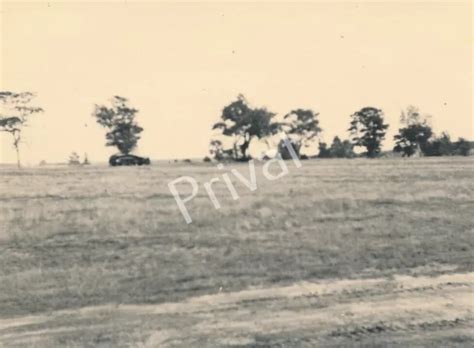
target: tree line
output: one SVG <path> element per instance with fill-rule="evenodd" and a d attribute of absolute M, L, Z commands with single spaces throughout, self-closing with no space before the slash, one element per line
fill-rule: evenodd
<path fill-rule="evenodd" d="M 120 153 L 125 155 L 131 153 L 136 147 L 143 128 L 138 125 L 135 119 L 138 110 L 130 106 L 127 99 L 119 96 L 113 96 L 108 105 L 95 105 L 92 115 L 100 126 L 106 129 L 106 146 L 111 146 L 116 147 Z M 44 112 L 42 108 L 31 105 L 36 94 L 29 92 L 16 93 L 7 91 L 3 92 L 0 91 L 0 131 L 9 133 L 12 137 L 12 143 L 16 151 L 18 168 L 21 168 L 20 153 L 20 147 L 22 131 L 27 126 L 32 115 Z M 79 155 L 74 151 L 70 156 L 68 162 L 71 165 L 90 164 L 86 154 L 82 163 L 80 162 Z M 46 163 L 43 160 L 41 164 Z"/>
<path fill-rule="evenodd" d="M 289 140 L 298 156 L 304 159 L 308 157 L 302 152 L 303 148 L 308 148 L 314 144 L 314 140 L 322 131 L 319 119 L 319 113 L 309 109 L 294 109 L 277 121 L 276 114 L 265 108 L 259 107 L 251 107 L 243 95 L 239 95 L 236 100 L 225 106 L 219 120 L 211 129 L 218 131 L 218 136 L 210 141 L 210 154 L 216 160 L 248 161 L 251 157 L 248 153 L 248 149 L 252 140 L 259 140 L 268 143 L 270 138 L 277 134 L 284 134 Z M 429 116 L 422 115 L 417 107 L 409 106 L 400 114 L 400 127 L 394 138 L 395 144 L 393 151 L 400 154 L 404 157 L 410 157 L 415 155 L 426 156 L 446 156 L 457 155 L 468 156 L 473 144 L 462 137 L 453 142 L 447 132 L 443 132 L 439 137 L 435 135 L 429 123 Z M 341 139 L 338 135 L 334 138 L 331 145 L 320 141 L 317 158 L 352 158 L 358 156 L 373 158 L 380 156 L 383 142 L 389 125 L 385 123 L 383 110 L 375 107 L 364 107 L 349 116 L 348 139 Z M 282 139 L 278 144 L 278 153 L 284 159 L 289 159 L 290 155 Z M 230 140 L 231 145 L 226 148 L 222 139 Z M 357 156 L 354 150 L 360 147 L 363 152 Z"/>
<path fill-rule="evenodd" d="M 264 141 L 270 148 L 270 139 L 277 134 L 283 134 L 291 144 L 299 158 L 307 158 L 302 149 L 311 147 L 322 131 L 319 119 L 319 113 L 309 109 L 298 108 L 290 111 L 278 121 L 277 114 L 264 107 L 252 107 L 243 95 L 239 95 L 236 99 L 223 108 L 219 121 L 214 124 L 212 128 L 220 137 L 211 140 L 209 151 L 213 159 L 218 160 L 248 161 L 251 157 L 249 150 L 251 142 L 255 140 Z M 434 156 L 469 155 L 473 143 L 461 138 L 453 142 L 448 133 L 444 132 L 439 136 L 435 135 L 428 121 L 429 116 L 423 116 L 417 107 L 410 106 L 401 113 L 400 122 L 401 126 L 394 138 L 395 144 L 393 151 L 400 153 L 406 157 L 417 155 Z M 349 158 L 356 157 L 355 148 L 363 148 L 362 155 L 371 158 L 379 157 L 389 124 L 385 123 L 383 110 L 374 107 L 365 107 L 350 115 L 348 131 L 350 137 L 346 140 L 336 136 L 330 145 L 320 141 L 318 158 Z M 138 125 L 135 119 L 139 110 L 129 105 L 129 101 L 125 97 L 113 96 L 108 105 L 95 105 L 92 115 L 98 124 L 106 129 L 106 146 L 116 147 L 121 154 L 127 155 L 135 149 L 144 129 Z M 20 155 L 20 147 L 22 133 L 32 115 L 44 112 L 43 108 L 32 105 L 35 94 L 30 92 L 17 93 L 6 91 L 0 93 L 0 130 L 12 135 L 12 144 L 16 151 L 18 168 L 21 166 Z M 281 139 L 278 145 L 278 154 L 284 159 L 288 159 L 291 155 Z M 230 140 L 230 146 L 225 147 L 222 138 Z"/>

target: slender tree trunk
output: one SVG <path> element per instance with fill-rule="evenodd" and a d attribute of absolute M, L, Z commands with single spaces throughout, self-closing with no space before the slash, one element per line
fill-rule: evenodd
<path fill-rule="evenodd" d="M 247 159 L 247 150 L 249 146 L 249 142 L 246 140 L 240 147 L 242 153 L 242 157 L 243 159 Z"/>
<path fill-rule="evenodd" d="M 233 151 L 234 153 L 234 159 L 237 160 L 245 160 L 246 158 L 247 150 L 249 146 L 250 142 L 250 139 L 245 135 L 241 136 L 234 141 Z M 243 139 L 243 143 L 239 145 L 240 144 L 238 144 L 241 139 Z"/>
<path fill-rule="evenodd" d="M 15 145 L 16 154 L 17 158 L 17 165 L 18 169 L 21 169 L 20 155 L 19 146 L 17 145 Z"/>
<path fill-rule="evenodd" d="M 19 146 L 20 142 L 20 136 L 18 133 L 14 132 L 12 134 L 14 141 L 13 143 L 15 148 L 17 160 L 17 165 L 18 169 L 21 169 L 20 152 Z"/>
<path fill-rule="evenodd" d="M 368 149 L 367 153 L 367 157 L 370 158 L 375 158 L 376 151 L 374 150 L 376 149 Z"/>
<path fill-rule="evenodd" d="M 420 143 L 417 143 L 417 150 L 416 150 L 419 157 L 423 157 L 423 151 L 422 151 Z"/>
<path fill-rule="evenodd" d="M 234 160 L 237 160 L 239 157 L 239 153 L 237 144 L 236 141 L 233 145 L 233 154 Z"/>

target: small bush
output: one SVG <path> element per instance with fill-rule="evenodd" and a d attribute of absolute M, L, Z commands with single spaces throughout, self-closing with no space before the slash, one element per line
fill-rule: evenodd
<path fill-rule="evenodd" d="M 454 143 L 454 154 L 456 155 L 465 156 L 469 156 L 471 151 L 472 146 L 471 142 L 470 142 L 463 138 L 459 138 L 457 142 Z"/>
<path fill-rule="evenodd" d="M 449 134 L 444 131 L 441 136 L 435 138 L 427 143 L 425 148 L 423 152 L 424 152 L 426 156 L 450 156 L 454 154 L 454 145 L 451 141 Z"/>
<path fill-rule="evenodd" d="M 81 164 L 79 155 L 75 152 L 72 152 L 70 156 L 69 157 L 68 164 L 73 166 L 77 166 Z"/>
<path fill-rule="evenodd" d="M 320 142 L 319 145 L 319 149 L 318 158 L 330 158 L 331 156 L 330 150 L 328 148 L 326 143 L 324 142 Z"/>
<path fill-rule="evenodd" d="M 335 137 L 334 137 L 333 141 L 329 150 L 329 153 L 330 157 L 335 158 L 352 158 L 355 156 L 353 151 L 353 147 L 350 141 L 348 140 L 341 141 L 339 137 L 337 136 Z"/>

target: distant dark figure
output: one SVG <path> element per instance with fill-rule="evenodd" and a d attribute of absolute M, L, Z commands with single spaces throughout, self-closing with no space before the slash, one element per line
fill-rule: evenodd
<path fill-rule="evenodd" d="M 89 159 L 88 158 L 87 153 L 84 154 L 84 159 L 82 164 L 85 165 L 89 165 L 90 163 Z"/>
<path fill-rule="evenodd" d="M 81 164 L 79 155 L 75 152 L 72 152 L 70 156 L 69 157 L 68 164 L 72 166 L 79 166 Z"/>

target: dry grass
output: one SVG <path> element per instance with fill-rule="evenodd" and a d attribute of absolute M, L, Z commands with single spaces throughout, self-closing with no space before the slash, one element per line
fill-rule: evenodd
<path fill-rule="evenodd" d="M 169 181 L 183 175 L 192 175 L 201 183 L 224 172 L 209 164 L 158 164 L 150 167 L 130 168 L 87 167 L 75 168 L 0 169 L 2 177 L 0 215 L 0 317 L 8 317 L 95 305 L 161 303 L 181 300 L 193 296 L 242 290 L 251 287 L 282 286 L 296 282 L 338 278 L 362 278 L 391 276 L 397 274 L 425 274 L 467 272 L 472 270 L 474 192 L 472 160 L 463 158 L 405 160 L 325 160 L 303 161 L 303 168 L 297 169 L 288 161 L 290 175 L 275 181 L 268 181 L 262 176 L 261 165 L 257 164 L 258 190 L 252 193 L 234 179 L 241 200 L 233 201 L 224 185 L 215 184 L 217 197 L 221 200 L 222 210 L 215 211 L 202 186 L 198 195 L 188 206 L 194 223 L 186 225 L 167 187 Z M 243 175 L 248 176 L 247 164 L 234 165 Z"/>

